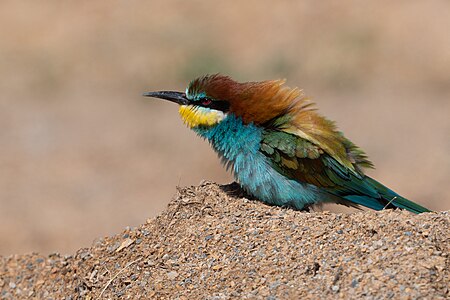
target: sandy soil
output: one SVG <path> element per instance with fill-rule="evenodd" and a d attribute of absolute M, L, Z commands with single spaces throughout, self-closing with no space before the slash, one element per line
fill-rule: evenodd
<path fill-rule="evenodd" d="M 15 255 L 0 258 L 0 298 L 5 299 L 37 298 L 42 299 L 184 299 L 292 299 L 296 298 L 389 299 L 444 299 L 449 297 L 450 213 L 444 212 L 414 215 L 407 212 L 387 210 L 379 212 L 363 211 L 351 214 L 338 214 L 327 212 L 300 212 L 289 209 L 268 206 L 259 202 L 236 196 L 235 186 L 220 186 L 209 182 L 196 187 L 181 188 L 167 209 L 157 217 L 136 228 L 128 229 L 114 236 L 98 239 L 91 247 L 78 250 L 74 255 Z"/>

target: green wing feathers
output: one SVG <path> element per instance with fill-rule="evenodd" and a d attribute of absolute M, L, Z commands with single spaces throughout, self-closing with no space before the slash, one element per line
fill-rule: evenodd
<path fill-rule="evenodd" d="M 327 153 L 320 147 L 312 142 L 295 135 L 280 130 L 268 130 L 263 133 L 260 151 L 268 157 L 276 170 L 288 178 L 316 186 L 330 194 L 330 199 L 319 199 L 323 201 L 334 201 L 338 199 L 339 203 L 351 206 L 365 206 L 377 210 L 397 207 L 417 213 L 430 211 L 425 208 L 402 197 L 378 182 L 363 174 L 361 168 L 366 167 L 373 167 L 364 152 L 342 136 L 344 148 L 347 154 L 347 160 L 353 167 L 348 167 Z"/>

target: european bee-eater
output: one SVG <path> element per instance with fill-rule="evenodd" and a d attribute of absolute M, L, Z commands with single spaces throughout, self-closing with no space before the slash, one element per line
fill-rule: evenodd
<path fill-rule="evenodd" d="M 244 190 L 258 199 L 270 204 L 281 206 L 289 206 L 301 210 L 311 205 L 326 202 L 332 202 L 349 206 L 363 206 L 376 210 L 387 208 L 400 208 L 416 213 L 431 211 L 399 195 L 385 186 L 364 174 L 362 169 L 374 167 L 365 153 L 338 131 L 334 123 L 317 113 L 311 101 L 298 89 L 284 86 L 285 80 L 239 83 L 226 76 L 217 74 L 200 77 L 190 82 L 185 92 L 163 91 L 145 93 L 144 96 L 168 100 L 179 104 L 179 113 L 184 122 L 199 135 L 208 140 L 227 167 L 232 169 L 235 178 Z"/>

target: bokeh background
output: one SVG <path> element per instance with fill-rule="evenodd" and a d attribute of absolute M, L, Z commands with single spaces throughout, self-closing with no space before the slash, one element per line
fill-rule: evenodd
<path fill-rule="evenodd" d="M 435 210 L 449 210 L 450 203 L 450 1 L 363 1 L 43 1 L 1 1 L 0 6 L 0 255 L 35 251 L 70 253 L 81 247 L 90 245 L 95 238 L 115 233 L 127 226 L 136 226 L 164 209 L 179 185 L 194 185 L 205 179 L 224 183 L 232 181 L 208 145 L 187 129 L 178 118 L 177 106 L 140 97 L 143 91 L 163 89 L 183 90 L 190 80 L 202 74 L 221 72 L 242 81 L 287 78 L 289 86 L 299 86 L 318 103 L 321 112 L 336 121 L 349 138 L 365 149 L 378 168 L 368 173 L 398 192 Z"/>

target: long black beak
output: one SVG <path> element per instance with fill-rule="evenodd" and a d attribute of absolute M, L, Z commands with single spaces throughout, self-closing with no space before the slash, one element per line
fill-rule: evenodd
<path fill-rule="evenodd" d="M 143 96 L 157 98 L 166 100 L 177 103 L 177 104 L 181 105 L 185 105 L 189 104 L 189 100 L 186 98 L 186 94 L 181 92 L 169 91 L 158 91 L 154 92 L 147 92 L 143 94 Z"/>

